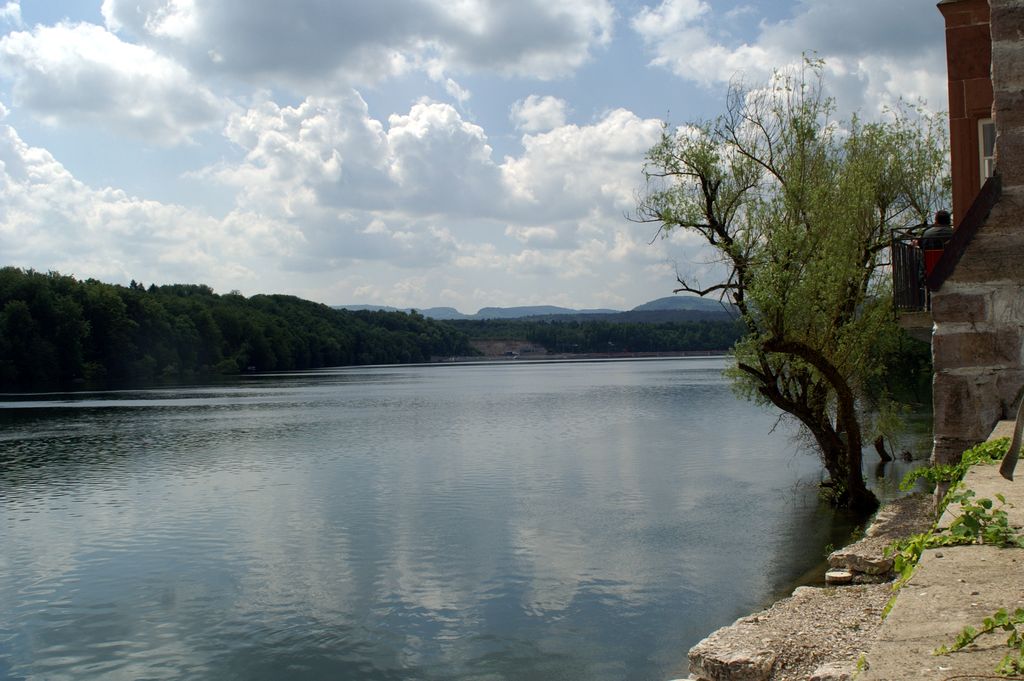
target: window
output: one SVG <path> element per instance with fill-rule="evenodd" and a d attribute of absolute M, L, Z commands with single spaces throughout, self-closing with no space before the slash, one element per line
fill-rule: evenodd
<path fill-rule="evenodd" d="M 992 176 L 994 172 L 994 165 L 995 161 L 994 157 L 995 143 L 995 128 L 994 121 L 990 118 L 979 120 L 979 144 L 981 184 L 984 184 L 987 178 Z"/>

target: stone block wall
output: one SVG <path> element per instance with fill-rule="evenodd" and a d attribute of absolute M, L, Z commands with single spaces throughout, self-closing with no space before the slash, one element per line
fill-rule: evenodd
<path fill-rule="evenodd" d="M 952 315 L 946 319 L 935 313 L 936 324 L 933 334 L 933 359 L 936 368 L 933 386 L 934 430 L 933 460 L 940 463 L 956 461 L 963 450 L 986 439 L 997 421 L 1012 417 L 1018 395 L 1024 386 L 1024 291 L 1024 280 L 981 284 L 947 281 L 932 300 L 948 297 L 956 299 L 951 303 L 941 303 Z M 1018 252 L 1024 254 L 1024 237 L 1017 244 Z M 976 315 L 979 309 L 985 311 L 983 318 Z"/>
<path fill-rule="evenodd" d="M 1024 0 L 990 0 L 991 9 L 992 43 L 993 115 L 996 122 L 996 163 L 1003 180 L 1004 187 L 1018 187 L 1024 184 Z"/>
<path fill-rule="evenodd" d="M 990 0 L 992 48 L 993 115 L 996 127 L 996 171 L 1002 179 L 1002 196 L 952 272 L 938 291 L 933 292 L 933 329 L 932 348 L 935 371 L 933 394 L 935 418 L 933 460 L 939 464 L 957 460 L 964 449 L 986 439 L 998 419 L 1011 418 L 1024 388 L 1024 0 Z"/>

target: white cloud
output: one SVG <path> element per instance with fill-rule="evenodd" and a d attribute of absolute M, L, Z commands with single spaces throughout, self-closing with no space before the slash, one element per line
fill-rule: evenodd
<path fill-rule="evenodd" d="M 303 272 L 325 271 L 359 262 L 387 262 L 398 268 L 428 268 L 446 265 L 467 276 L 499 276 L 531 281 L 553 276 L 564 281 L 601 278 L 599 272 L 610 264 L 647 263 L 664 256 L 647 245 L 648 234 L 632 235 L 622 213 L 633 207 L 633 192 L 640 180 L 640 159 L 661 133 L 660 121 L 641 119 L 626 110 L 612 110 L 588 126 L 563 125 L 542 134 L 523 136 L 523 153 L 497 164 L 483 128 L 464 120 L 451 105 L 425 100 L 417 101 L 406 114 L 392 114 L 384 124 L 371 117 L 361 95 L 351 91 L 342 98 L 310 98 L 291 108 L 266 101 L 232 117 L 225 134 L 245 153 L 241 163 L 222 163 L 205 171 L 208 176 L 236 189 L 238 204 L 294 226 L 302 232 L 302 245 L 285 266 Z"/>
<path fill-rule="evenodd" d="M 155 7 L 151 13 L 146 17 L 145 27 L 147 31 L 156 36 L 178 39 L 182 39 L 194 34 L 198 27 L 198 20 L 195 7 L 194 0 L 169 0 L 164 5 Z M 108 3 L 104 2 L 103 10 Z"/>
<path fill-rule="evenodd" d="M 641 181 L 640 166 L 645 152 L 658 140 L 662 130 L 660 120 L 642 119 L 623 108 L 608 113 L 590 126 L 565 125 L 544 133 L 524 136 L 522 141 L 525 151 L 521 157 L 507 159 L 502 167 L 506 182 L 518 199 L 530 205 L 534 216 L 550 219 L 563 219 L 587 215 L 596 205 L 609 214 L 618 215 L 634 206 L 633 192 Z"/>
<path fill-rule="evenodd" d="M 566 120 L 568 105 L 565 100 L 551 96 L 530 95 L 525 99 L 516 101 L 511 107 L 510 118 L 518 130 L 528 133 L 533 133 L 547 131 L 564 125 Z"/>
<path fill-rule="evenodd" d="M 631 25 L 653 53 L 652 64 L 665 68 L 680 77 L 705 86 L 721 85 L 737 77 L 754 82 L 767 78 L 773 70 L 800 61 L 805 53 L 825 58 L 829 87 L 845 111 L 863 109 L 874 115 L 901 97 L 908 100 L 927 99 L 934 109 L 945 108 L 944 48 L 942 42 L 942 21 L 937 9 L 931 22 L 922 22 L 915 3 L 869 0 L 853 3 L 843 0 L 802 0 L 794 5 L 793 17 L 779 22 L 762 22 L 758 34 L 753 40 L 724 42 L 719 38 L 717 9 L 704 0 L 664 0 L 655 8 L 644 8 L 631 19 Z"/>
<path fill-rule="evenodd" d="M 410 68 L 458 73 L 491 72 L 507 75 L 547 79 L 566 76 L 587 61 L 596 49 L 610 42 L 615 13 L 609 0 L 564 0 L 558 3 L 534 0 L 511 3 L 504 0 L 378 0 L 372 3 L 351 0 L 327 3 L 311 0 L 282 3 L 272 0 L 231 0 L 198 4 L 191 0 L 103 0 L 102 12 L 108 27 L 169 50 L 198 72 L 228 73 L 247 79 L 272 79 L 281 84 L 311 88 L 332 81 L 367 83 L 406 72 Z"/>
<path fill-rule="evenodd" d="M 702 0 L 664 0 L 657 8 L 645 7 L 632 19 L 633 28 L 646 38 L 656 38 L 674 35 L 688 28 L 697 20 L 708 14 L 711 10 L 710 6 Z"/>
<path fill-rule="evenodd" d="M 353 90 L 344 96 L 329 98 L 312 97 L 293 107 L 282 107 L 268 100 L 232 117 L 225 131 L 228 138 L 245 152 L 242 162 L 218 164 L 198 174 L 237 189 L 236 205 L 293 225 L 302 232 L 306 247 L 287 262 L 289 268 L 313 272 L 355 260 L 390 261 L 400 266 L 430 266 L 450 261 L 461 246 L 450 230 L 430 214 L 452 216 L 479 212 L 479 206 L 501 194 L 500 175 L 482 129 L 464 121 L 451 106 L 426 100 L 416 103 L 407 114 L 390 116 L 387 128 L 369 115 L 365 101 Z"/>
<path fill-rule="evenodd" d="M 505 229 L 505 234 L 524 244 L 531 245 L 552 245 L 558 243 L 560 239 L 558 230 L 548 226 L 540 227 L 534 226 L 510 225 Z"/>
<path fill-rule="evenodd" d="M 677 75 L 704 85 L 727 81 L 738 73 L 753 68 L 761 75 L 773 66 L 782 65 L 789 59 L 780 62 L 761 47 L 744 44 L 729 48 L 716 42 L 710 31 L 710 24 L 713 14 L 712 7 L 702 0 L 664 0 L 655 8 L 646 7 L 632 18 L 632 26 L 642 37 L 655 54 L 652 64 L 667 68 Z"/>
<path fill-rule="evenodd" d="M 471 95 L 470 91 L 462 86 L 451 78 L 446 78 L 444 83 L 445 91 L 454 99 L 461 104 L 463 104 L 470 99 Z"/>
<path fill-rule="evenodd" d="M 385 201 L 390 182 L 386 136 L 380 123 L 369 117 L 366 104 L 358 94 L 350 91 L 347 95 L 331 98 L 310 97 L 295 107 L 281 107 L 269 99 L 231 117 L 225 131 L 227 138 L 246 153 L 242 163 L 224 164 L 208 170 L 207 174 L 240 190 L 236 202 L 284 217 L 300 214 L 305 206 L 340 204 L 356 208 Z"/>
<path fill-rule="evenodd" d="M 481 127 L 465 121 L 453 106 L 424 99 L 414 104 L 407 114 L 392 114 L 385 125 L 370 116 L 365 102 L 358 93 L 351 91 L 335 98 L 311 97 L 294 107 L 282 107 L 268 100 L 230 119 L 225 135 L 245 152 L 242 163 L 223 163 L 202 173 L 239 189 L 238 203 L 290 218 L 321 209 L 403 211 L 411 217 L 432 214 L 493 214 L 502 200 L 501 176 L 485 134 Z"/>
<path fill-rule="evenodd" d="M 22 21 L 20 4 L 18 0 L 8 0 L 4 5 L 0 6 L 0 22 L 7 23 L 16 26 L 22 26 Z"/>
<path fill-rule="evenodd" d="M 29 108 L 49 124 L 91 124 L 129 133 L 155 144 L 172 145 L 190 141 L 192 134 L 221 122 L 228 105 L 207 89 L 196 84 L 184 68 L 147 48 L 123 42 L 100 26 L 84 23 L 62 23 L 54 26 L 37 26 L 31 31 L 12 32 L 0 38 L 0 72 L 13 80 L 14 105 Z"/>
<path fill-rule="evenodd" d="M 743 17 L 751 16 L 755 16 L 757 12 L 757 8 L 753 5 L 747 4 L 739 5 L 727 11 L 724 17 L 731 22 Z"/>
<path fill-rule="evenodd" d="M 118 189 L 92 189 L 78 180 L 46 150 L 27 145 L 10 126 L 0 125 L 0 248 L 8 264 L 55 270 L 112 281 L 126 281 L 130 278 L 169 281 L 205 281 L 231 288 L 241 280 L 255 281 L 253 269 L 261 259 L 289 252 L 301 238 L 291 226 L 236 212 L 219 222 L 189 208 L 131 197 Z"/>
<path fill-rule="evenodd" d="M 422 212 L 471 215 L 493 213 L 486 206 L 502 203 L 500 170 L 492 160 L 492 150 L 483 129 L 462 119 L 451 105 L 423 100 L 414 105 L 407 115 L 390 115 L 387 137 L 391 153 L 391 175 L 402 195 L 402 203 Z"/>
<path fill-rule="evenodd" d="M 564 302 L 578 307 L 612 299 L 636 302 L 671 289 L 671 262 L 701 273 L 708 270 L 694 241 L 677 233 L 648 247 L 652 226 L 627 223 L 645 152 L 660 136 L 660 123 L 628 110 L 707 116 L 705 98 L 691 82 L 722 92 L 725 81 L 742 71 L 755 82 L 814 48 L 828 60 L 829 82 L 845 108 L 881 104 L 900 94 L 944 101 L 941 17 L 930 23 L 915 3 L 836 0 L 796 0 L 771 6 L 788 17 L 765 19 L 764 3 L 699 0 L 614 1 L 659 66 L 631 82 L 633 40 L 612 41 L 618 17 L 612 0 L 374 0 L 293 0 L 103 0 L 104 27 L 84 23 L 94 12 L 69 3 L 71 18 L 55 25 L 23 26 L 19 1 L 0 0 L 0 247 L 13 263 L 115 280 L 204 281 L 219 289 L 280 290 L 334 302 L 358 302 L 357 287 L 381 303 L 478 305 Z M 91 165 L 90 132 L 102 126 L 113 146 L 110 159 L 136 159 L 128 180 L 110 163 Z M 74 127 L 71 134 L 23 121 Z M 26 144 L 6 124 L 25 127 Z"/>
<path fill-rule="evenodd" d="M 811 50 L 824 54 L 857 59 L 869 55 L 894 57 L 899 55 L 912 57 L 930 49 L 944 51 L 943 21 L 940 12 L 931 5 L 931 21 L 922 21 L 919 8 L 909 2 L 892 2 L 888 0 L 863 0 L 853 3 L 842 0 L 802 0 L 796 4 L 793 18 L 771 24 L 765 24 L 760 42 L 777 49 L 791 52 Z"/>

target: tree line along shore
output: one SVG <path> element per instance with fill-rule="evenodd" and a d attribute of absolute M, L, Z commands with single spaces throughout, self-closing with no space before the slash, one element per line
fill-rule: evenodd
<path fill-rule="evenodd" d="M 276 371 L 338 366 L 429 362 L 432 358 L 479 355 L 471 343 L 474 339 L 522 338 L 553 353 L 726 351 L 739 338 L 740 328 L 730 320 L 661 323 L 554 320 L 490 320 L 466 322 L 441 322 L 414 312 L 348 311 L 286 295 L 216 294 L 211 287 L 199 284 L 145 285 L 133 281 L 128 287 L 56 273 L 5 267 L 0 270 L 0 387 L 19 389 L 68 385 L 188 379 L 250 371 Z"/>

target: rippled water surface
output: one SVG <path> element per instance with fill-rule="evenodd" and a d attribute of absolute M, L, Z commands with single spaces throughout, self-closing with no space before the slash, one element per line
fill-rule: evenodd
<path fill-rule="evenodd" d="M 397 679 L 664 680 L 684 674 L 686 649 L 715 627 L 759 605 L 818 560 L 836 530 L 832 517 L 814 502 L 818 462 L 797 450 L 784 423 L 774 430 L 777 415 L 733 397 L 717 360 L 543 363 L 365 368 L 246 378 L 223 386 L 74 394 L 0 396 L 0 679 Z"/>

